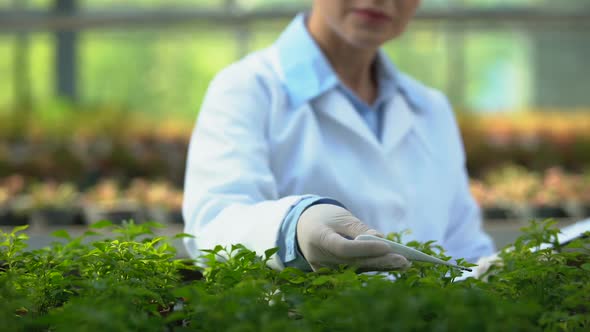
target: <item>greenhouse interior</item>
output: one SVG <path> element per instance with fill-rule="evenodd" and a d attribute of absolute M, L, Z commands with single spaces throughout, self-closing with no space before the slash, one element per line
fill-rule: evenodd
<path fill-rule="evenodd" d="M 0 323 L 0 331 L 590 331 L 590 36 L 590 0 L 493 0 L 0 0 Z M 410 133 L 400 139 L 399 148 L 382 159 L 371 159 L 390 136 L 406 121 L 397 101 L 376 109 L 382 93 L 381 62 L 394 64 L 395 100 L 404 99 L 411 112 Z M 368 64 L 367 83 L 375 94 L 367 100 L 347 83 L 336 61 L 361 64 L 360 57 L 346 56 L 344 44 L 359 55 L 379 51 L 381 58 Z M 328 207 L 340 209 L 357 225 L 381 234 L 362 248 L 382 246 L 388 254 L 345 253 L 345 248 L 362 247 L 356 233 L 320 214 L 332 211 Z M 308 113 L 287 108 L 290 89 L 301 89 Z M 377 114 L 377 136 L 357 144 L 372 128 L 361 107 Z M 351 30 L 391 33 L 377 43 L 354 34 Z M 333 122 L 322 105 L 332 105 L 336 115 L 350 110 L 355 117 Z M 405 265 L 374 265 L 385 257 L 401 257 Z M 279 71 L 282 61 L 291 61 L 300 71 Z M 313 46 L 292 44 L 284 55 L 280 46 L 309 40 Z M 332 248 L 328 240 L 333 234 L 343 243 Z M 449 124 L 443 123 L 445 109 L 451 110 Z M 330 53 L 330 46 L 339 43 L 340 53 Z M 407 92 L 403 84 L 424 92 Z M 432 126 L 420 135 L 419 126 Z M 394 35 L 399 24 L 408 24 Z"/>

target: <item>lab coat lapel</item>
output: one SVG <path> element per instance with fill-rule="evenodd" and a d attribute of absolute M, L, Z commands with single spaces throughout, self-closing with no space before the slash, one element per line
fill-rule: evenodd
<path fill-rule="evenodd" d="M 403 94 L 397 94 L 388 101 L 384 109 L 382 128 L 382 143 L 383 149 L 387 152 L 392 151 L 412 129 L 416 120 L 416 115 L 404 98 Z"/>
<path fill-rule="evenodd" d="M 373 132 L 369 129 L 364 120 L 347 98 L 336 89 L 332 89 L 311 102 L 312 107 L 320 114 L 325 116 L 350 131 L 375 148 L 379 148 L 379 143 Z"/>

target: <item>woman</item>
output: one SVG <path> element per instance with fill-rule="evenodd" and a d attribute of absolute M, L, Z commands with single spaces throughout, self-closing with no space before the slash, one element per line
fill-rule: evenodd
<path fill-rule="evenodd" d="M 450 105 L 442 94 L 424 86 L 397 70 L 379 47 L 402 33 L 419 5 L 420 0 L 314 0 L 310 14 L 299 14 L 271 47 L 249 56 L 221 71 L 210 83 L 190 145 L 186 171 L 184 207 L 185 231 L 196 236 L 185 243 L 192 256 L 198 256 L 200 249 L 240 243 L 262 255 L 265 249 L 280 247 L 270 265 L 276 268 L 291 266 L 306 270 L 351 263 L 363 270 L 383 270 L 403 268 L 409 264 L 405 258 L 391 253 L 389 247 L 378 241 L 358 241 L 353 238 L 364 233 L 379 235 L 395 231 L 411 230 L 406 240 L 436 240 L 455 258 L 463 257 L 471 261 L 493 252 L 492 240 L 482 231 L 478 207 L 469 193 L 463 148 Z"/>

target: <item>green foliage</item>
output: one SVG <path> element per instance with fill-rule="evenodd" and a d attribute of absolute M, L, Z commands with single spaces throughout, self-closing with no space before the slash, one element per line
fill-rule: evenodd
<path fill-rule="evenodd" d="M 21 331 L 366 331 L 583 331 L 590 329 L 590 240 L 586 238 L 561 245 L 557 240 L 557 231 L 550 222 L 532 222 L 515 244 L 501 252 L 502 262 L 495 264 L 482 279 L 456 280 L 460 272 L 443 266 L 415 263 L 409 270 L 384 273 L 357 273 L 354 268 L 345 266 L 308 273 L 292 268 L 276 271 L 265 266 L 277 249 L 270 249 L 260 256 L 239 244 L 226 248 L 220 246 L 204 251 L 202 268 L 196 262 L 177 259 L 175 251 L 166 238 L 155 236 L 152 229 L 159 224 L 125 224 L 118 227 L 104 220 L 80 237 L 73 237 L 64 230 L 52 234 L 62 240 L 45 249 L 26 251 L 25 228 L 17 228 L 9 233 L 0 232 L 0 330 Z M 441 247 L 432 242 L 412 242 L 407 245 L 447 260 Z M 390 234 L 388 238 L 400 240 L 401 234 Z M 458 259 L 459 266 L 473 265 Z"/>
<path fill-rule="evenodd" d="M 485 285 L 486 289 L 502 298 L 514 301 L 526 299 L 540 305 L 544 311 L 538 319 L 538 324 L 548 330 L 557 331 L 586 330 L 590 328 L 590 274 L 586 267 L 590 260 L 590 241 L 588 237 L 576 240 L 565 245 L 560 244 L 557 237 L 558 231 L 552 227 L 556 223 L 550 220 L 544 222 L 532 222 L 529 227 L 523 229 L 524 235 L 517 239 L 513 247 L 504 250 L 500 256 L 504 263 L 495 265 L 488 273 L 489 283 Z M 551 243 L 552 247 L 546 245 Z"/>

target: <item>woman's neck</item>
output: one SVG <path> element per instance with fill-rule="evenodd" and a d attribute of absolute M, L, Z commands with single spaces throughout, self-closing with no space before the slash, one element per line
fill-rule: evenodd
<path fill-rule="evenodd" d="M 377 82 L 373 70 L 373 63 L 378 50 L 374 49 L 366 49 L 355 47 L 347 42 L 323 23 L 319 17 L 316 17 L 312 14 L 309 18 L 307 25 L 309 32 L 321 49 L 344 85 L 357 94 L 357 96 L 368 104 L 372 104 L 377 97 Z"/>

